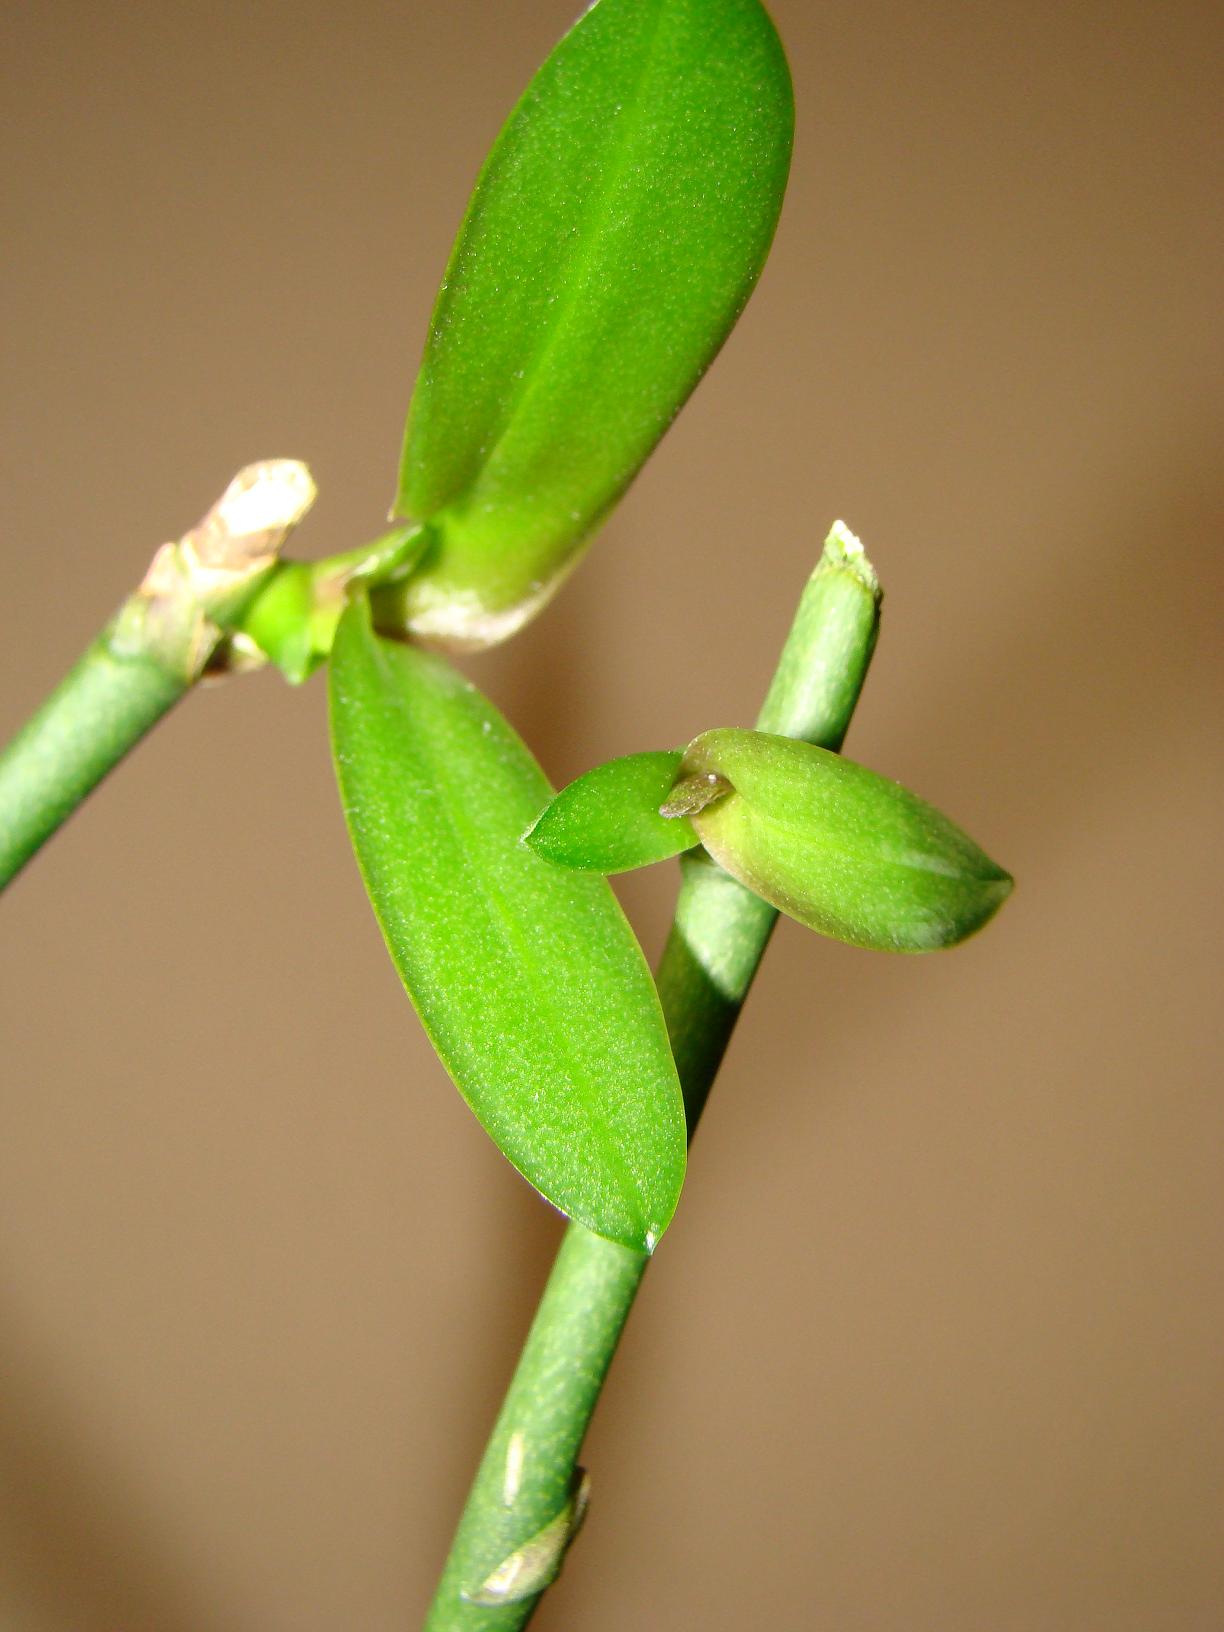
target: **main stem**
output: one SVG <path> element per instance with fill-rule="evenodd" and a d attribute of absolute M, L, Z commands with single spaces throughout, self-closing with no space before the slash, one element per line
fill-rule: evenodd
<path fill-rule="evenodd" d="M 559 1568 L 586 1502 L 576 1459 L 649 1258 L 570 1224 L 466 1504 L 426 1625 L 426 1632 L 499 1632 L 524 1626 Z M 685 1099 L 690 1140 L 776 921 L 777 912 L 699 852 L 685 858 L 674 920 L 656 980 Z M 803 596 L 758 722 L 762 730 L 840 748 L 867 671 L 878 630 L 879 586 L 857 540 L 838 523 Z"/>
<path fill-rule="evenodd" d="M 48 699 L 0 754 L 0 891 L 106 775 L 201 675 L 227 628 L 269 576 L 284 539 L 313 503 L 316 489 L 307 467 L 294 460 L 264 460 L 243 468 L 193 530 L 158 549 L 141 584 Z"/>
<path fill-rule="evenodd" d="M 92 644 L 54 692 L 0 754 L 0 890 L 116 764 L 188 689 L 192 679 L 185 666 L 174 667 L 149 645 L 138 642 L 125 645 L 121 633 L 134 619 L 127 607 Z"/>

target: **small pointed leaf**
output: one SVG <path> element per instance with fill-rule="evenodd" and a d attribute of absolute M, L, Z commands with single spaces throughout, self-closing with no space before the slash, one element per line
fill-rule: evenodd
<path fill-rule="evenodd" d="M 538 765 L 501 715 L 467 680 L 439 658 L 373 634 L 367 604 L 359 600 L 340 619 L 331 662 L 332 735 L 342 797 L 357 858 L 391 955 L 435 1047 L 469 1105 L 508 1158 L 554 1205 L 596 1232 L 639 1250 L 651 1251 L 674 1212 L 686 1162 L 683 1106 L 658 999 L 640 949 L 605 880 L 553 868 L 521 843 L 521 835 L 552 791 Z"/>
<path fill-rule="evenodd" d="M 553 799 L 524 838 L 534 851 L 554 863 L 574 869 L 609 874 L 636 868 L 671 857 L 702 842 L 692 824 L 683 816 L 666 818 L 658 814 L 678 776 L 683 754 L 679 752 L 642 752 L 604 763 L 574 780 Z"/>
<path fill-rule="evenodd" d="M 728 872 L 784 912 L 817 931 L 854 945 L 884 950 L 921 951 L 954 945 L 985 924 L 1010 892 L 1013 880 L 947 818 L 898 784 L 822 748 L 784 737 L 733 728 L 705 732 L 685 750 L 684 771 L 691 775 L 716 774 L 732 789 L 691 819 L 706 848 Z"/>
<path fill-rule="evenodd" d="M 395 602 L 407 628 L 455 646 L 482 646 L 513 632 L 551 593 L 585 539 L 625 490 L 721 346 L 758 278 L 773 237 L 789 166 L 794 107 L 785 56 L 772 24 L 758 0 L 598 0 L 549 56 L 509 118 L 482 171 L 441 288 L 409 416 L 394 514 L 435 523 L 436 548 Z"/>

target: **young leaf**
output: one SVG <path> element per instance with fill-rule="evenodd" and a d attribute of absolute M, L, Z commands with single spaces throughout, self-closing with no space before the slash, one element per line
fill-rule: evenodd
<path fill-rule="evenodd" d="M 592 769 L 572 782 L 551 801 L 524 838 L 534 851 L 553 863 L 574 869 L 608 874 L 629 870 L 671 857 L 702 842 L 691 823 L 683 817 L 664 818 L 659 812 L 680 772 L 683 751 L 640 753 L 622 757 Z"/>
<path fill-rule="evenodd" d="M 680 1091 L 656 992 L 638 945 L 605 880 L 555 869 L 520 843 L 521 835 L 551 791 L 538 765 L 504 719 L 471 684 L 439 658 L 374 635 L 365 602 L 355 602 L 339 622 L 331 662 L 332 737 L 342 797 L 357 858 L 394 962 L 438 1053 L 473 1111 L 512 1163 L 557 1207 L 598 1233 L 640 1250 L 652 1250 L 677 1205 L 685 1164 L 685 1127 Z"/>
<path fill-rule="evenodd" d="M 512 633 L 550 595 L 583 541 L 627 487 L 721 346 L 759 276 L 775 229 L 789 165 L 794 107 L 784 51 L 759 0 L 598 0 L 550 55 L 510 117 L 483 168 L 442 284 L 408 420 L 395 514 L 433 522 L 436 544 L 424 567 L 400 590 L 381 593 L 407 627 L 449 645 L 479 647 Z"/>
<path fill-rule="evenodd" d="M 729 873 L 784 912 L 817 931 L 854 945 L 885 950 L 920 951 L 953 945 L 977 930 L 993 915 L 1011 890 L 1012 880 L 946 817 L 898 784 L 824 749 L 785 737 L 726 728 L 703 733 L 686 750 L 683 769 L 687 775 L 723 778 L 731 790 L 690 818 L 705 847 Z"/>

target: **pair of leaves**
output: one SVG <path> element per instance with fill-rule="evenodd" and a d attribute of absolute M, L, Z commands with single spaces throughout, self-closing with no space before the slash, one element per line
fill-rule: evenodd
<path fill-rule="evenodd" d="M 423 555 L 403 581 L 370 585 L 378 626 L 469 649 L 509 635 L 553 592 L 588 536 L 628 486 L 723 343 L 756 282 L 773 236 L 789 166 L 794 108 L 783 50 L 759 0 L 598 0 L 549 57 L 509 119 L 481 174 L 440 292 L 408 420 L 394 515 L 419 522 Z M 508 1157 L 555 1205 L 603 1235 L 649 1251 L 672 1216 L 686 1160 L 682 1102 L 657 996 L 637 945 L 605 881 L 555 870 L 519 842 L 551 791 L 530 754 L 488 702 L 441 661 L 374 635 L 368 606 L 357 602 L 339 623 L 332 652 L 332 722 L 338 773 L 354 846 L 393 958 L 436 1048 L 474 1111 Z M 315 647 L 289 654 L 306 673 Z"/>
<path fill-rule="evenodd" d="M 922 951 L 955 945 L 982 926 L 1005 900 L 1013 882 L 959 827 L 900 785 L 816 745 L 767 733 L 723 728 L 705 732 L 682 753 L 635 754 L 597 768 L 570 785 L 549 804 L 527 837 L 536 852 L 565 867 L 607 873 L 647 864 L 701 843 L 731 875 L 802 924 L 846 943 L 879 950 Z"/>

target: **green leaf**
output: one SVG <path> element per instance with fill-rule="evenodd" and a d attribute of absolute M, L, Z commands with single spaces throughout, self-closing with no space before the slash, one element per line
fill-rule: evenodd
<path fill-rule="evenodd" d="M 525 836 L 526 842 L 548 861 L 574 869 L 609 874 L 636 868 L 671 857 L 701 843 L 695 828 L 683 817 L 664 818 L 659 812 L 680 772 L 683 751 L 637 753 L 600 765 L 572 782 L 551 801 Z"/>
<path fill-rule="evenodd" d="M 436 1049 L 471 1108 L 510 1161 L 557 1207 L 598 1233 L 640 1250 L 652 1250 L 675 1210 L 685 1167 L 684 1111 L 658 998 L 639 947 L 605 880 L 552 868 L 521 843 L 521 836 L 551 792 L 542 771 L 507 723 L 474 686 L 439 658 L 373 634 L 367 604 L 357 601 L 339 622 L 331 661 L 331 719 L 338 778 L 355 852 L 393 960 Z"/>
<path fill-rule="evenodd" d="M 784 912 L 817 931 L 854 945 L 884 950 L 921 951 L 953 945 L 977 930 L 992 916 L 1012 889 L 1012 879 L 946 817 L 898 784 L 826 750 L 791 738 L 726 728 L 703 733 L 685 750 L 684 769 L 689 776 L 722 778 L 731 790 L 691 817 L 705 847 L 729 873 Z"/>
<path fill-rule="evenodd" d="M 586 537 L 625 490 L 720 348 L 758 279 L 774 233 L 789 166 L 793 121 L 792 91 L 782 46 L 759 0 L 598 0 L 546 60 L 504 128 L 482 171 L 441 288 L 409 416 L 394 514 L 435 522 L 434 553 L 398 596 L 404 623 L 419 633 L 458 646 L 482 646 L 513 632 L 550 595 Z"/>

